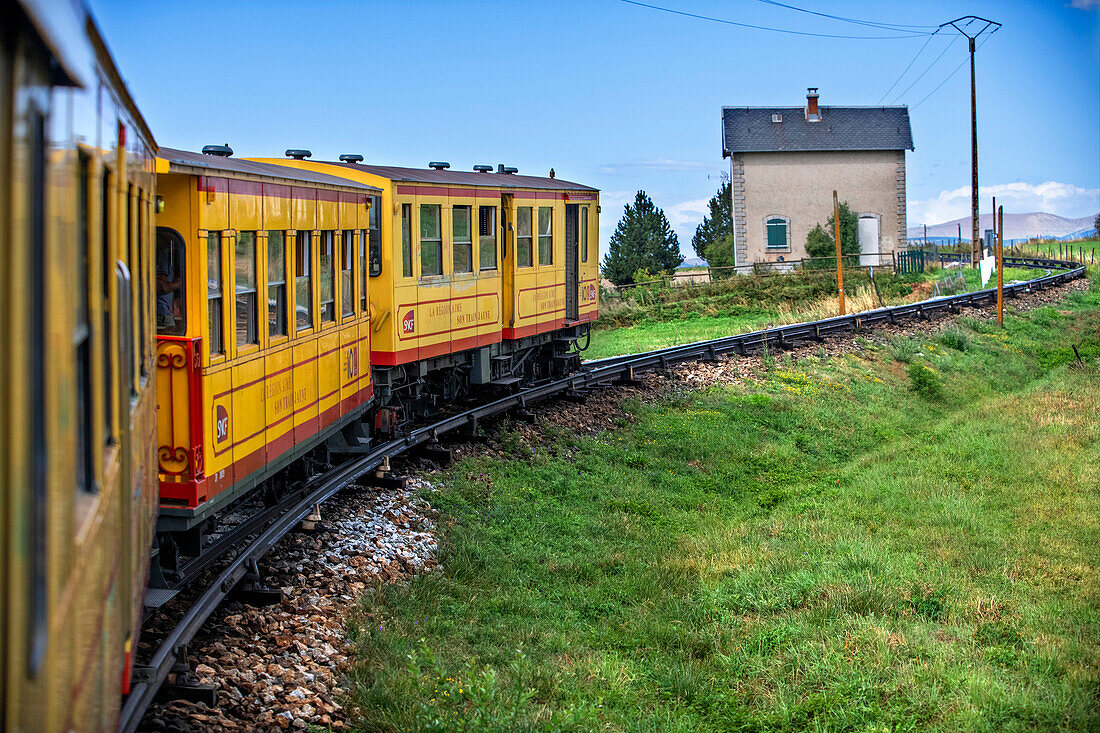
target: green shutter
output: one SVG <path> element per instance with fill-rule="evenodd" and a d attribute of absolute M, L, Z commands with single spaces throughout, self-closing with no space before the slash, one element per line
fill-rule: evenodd
<path fill-rule="evenodd" d="M 767 244 L 768 248 L 780 248 L 785 249 L 787 246 L 787 225 L 785 219 L 776 218 L 767 220 L 767 234 L 768 240 Z"/>

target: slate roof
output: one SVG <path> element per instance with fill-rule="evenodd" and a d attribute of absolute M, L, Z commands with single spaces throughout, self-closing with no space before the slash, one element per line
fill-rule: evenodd
<path fill-rule="evenodd" d="M 914 150 L 907 106 L 871 107 L 850 107 L 822 106 L 820 122 L 806 121 L 803 107 L 724 107 L 722 117 L 723 139 L 723 156 L 746 152 L 803 151 Z M 774 114 L 782 115 L 782 122 L 771 122 Z"/>

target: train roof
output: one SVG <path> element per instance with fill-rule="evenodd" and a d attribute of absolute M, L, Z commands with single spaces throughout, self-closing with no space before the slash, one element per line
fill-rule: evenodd
<path fill-rule="evenodd" d="M 362 192 L 381 193 L 380 188 L 333 175 L 269 163 L 162 147 L 158 152 L 158 158 L 168 162 L 168 172 L 188 173 L 194 175 L 233 174 L 244 177 L 258 177 L 268 179 L 276 179 L 290 183 L 303 183 L 348 189 L 354 189 Z"/>
<path fill-rule="evenodd" d="M 507 189 L 514 188 L 597 191 L 597 189 L 577 183 L 555 178 L 491 172 L 486 173 L 431 169 L 426 169 L 328 161 L 317 161 L 333 166 L 366 172 L 380 177 L 402 182 L 463 185 Z"/>

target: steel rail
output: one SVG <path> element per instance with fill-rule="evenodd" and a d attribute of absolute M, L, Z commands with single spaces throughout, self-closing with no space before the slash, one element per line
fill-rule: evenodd
<path fill-rule="evenodd" d="M 575 392 L 618 380 L 633 379 L 635 372 L 661 368 L 700 358 L 712 358 L 729 353 L 750 354 L 771 347 L 786 349 L 807 341 L 824 341 L 827 336 L 861 330 L 866 327 L 958 311 L 962 307 L 996 302 L 996 289 L 987 289 L 803 323 L 794 324 L 619 357 L 585 362 L 581 371 L 565 377 L 554 379 L 447 417 L 388 442 L 313 479 L 301 492 L 262 512 L 265 516 L 280 515 L 258 533 L 248 546 L 224 568 L 213 583 L 199 597 L 157 649 L 147 665 L 136 668 L 132 688 L 120 711 L 119 731 L 134 731 L 172 669 L 179 655 L 218 606 L 245 577 L 258 561 L 308 514 L 314 505 L 325 501 L 369 471 L 415 447 L 458 429 L 476 427 L 478 421 L 564 393 Z M 1033 257 L 1004 257 L 1005 264 L 1036 269 L 1061 269 L 1065 271 L 1004 287 L 1005 296 L 1012 297 L 1075 279 L 1085 274 L 1085 266 L 1074 262 Z"/>

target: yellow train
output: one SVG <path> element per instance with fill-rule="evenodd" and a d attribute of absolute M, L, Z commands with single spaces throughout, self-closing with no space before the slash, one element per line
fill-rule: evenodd
<path fill-rule="evenodd" d="M 153 330 L 154 140 L 122 81 L 91 18 L 79 4 L 28 1 L 0 4 L 0 157 L 0 309 L 0 436 L 0 609 L 0 730 L 108 729 L 114 722 L 139 628 L 157 505 L 157 478 L 154 457 Z"/>
<path fill-rule="evenodd" d="M 0 489 L 0 730 L 103 730 L 115 727 L 120 699 L 129 689 L 143 608 L 187 556 L 198 555 L 219 512 L 241 498 L 274 500 L 334 454 L 362 452 L 376 436 L 390 436 L 414 418 L 475 390 L 507 390 L 578 367 L 580 342 L 598 313 L 598 190 L 552 177 L 526 176 L 503 166 L 458 172 L 439 162 L 422 169 L 367 165 L 355 154 L 333 162 L 309 161 L 309 151 L 288 151 L 287 159 L 236 159 L 228 146 L 209 146 L 200 153 L 158 147 L 129 94 L 87 9 L 77 1 L 0 0 L 0 181 L 0 308 Z"/>

